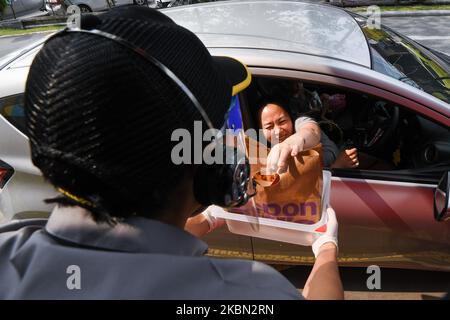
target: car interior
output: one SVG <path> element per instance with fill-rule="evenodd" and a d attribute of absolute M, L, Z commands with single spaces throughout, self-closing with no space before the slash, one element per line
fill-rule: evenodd
<path fill-rule="evenodd" d="M 357 148 L 360 165 L 357 169 L 345 169 L 360 171 L 365 170 L 383 172 L 421 173 L 430 177 L 440 177 L 442 173 L 450 168 L 450 129 L 434 122 L 408 109 L 377 97 L 373 97 L 362 93 L 327 85 L 309 83 L 298 80 L 266 77 L 254 77 L 251 85 L 245 92 L 242 97 L 248 110 L 243 110 L 243 118 L 250 128 L 259 129 L 258 111 L 263 101 L 271 96 L 285 102 L 285 108 L 294 120 L 301 115 L 307 115 L 317 121 L 321 129 L 336 145 L 339 150 L 351 148 Z"/>

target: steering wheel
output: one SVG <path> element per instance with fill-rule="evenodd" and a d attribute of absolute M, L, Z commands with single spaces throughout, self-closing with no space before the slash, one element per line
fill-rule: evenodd
<path fill-rule="evenodd" d="M 388 144 L 394 136 L 399 122 L 399 107 L 394 105 L 388 105 L 383 101 L 376 101 L 375 103 L 359 115 L 358 124 L 355 129 L 355 136 L 353 140 L 355 145 L 357 148 L 370 153 L 374 153 L 386 151 L 386 144 Z"/>

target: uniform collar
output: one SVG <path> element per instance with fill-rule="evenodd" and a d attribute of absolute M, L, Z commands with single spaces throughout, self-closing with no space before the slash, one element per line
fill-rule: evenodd
<path fill-rule="evenodd" d="M 114 226 L 111 226 L 105 223 L 96 223 L 93 219 L 89 211 L 79 207 L 61 207 L 57 206 L 53 211 L 46 225 L 46 231 L 51 235 L 64 241 L 77 245 L 94 248 L 115 251 L 142 253 L 167 254 L 190 256 L 200 256 L 206 253 L 208 247 L 205 243 L 187 232 L 177 227 L 155 220 L 136 216 L 125 219 Z"/>

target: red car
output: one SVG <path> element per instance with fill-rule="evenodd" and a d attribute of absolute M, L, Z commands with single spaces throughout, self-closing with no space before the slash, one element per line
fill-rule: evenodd
<path fill-rule="evenodd" d="M 449 206 L 448 173 L 450 169 L 450 58 L 444 54 L 430 50 L 388 28 L 371 29 L 364 18 L 332 6 L 294 2 L 272 1 L 231 2 L 227 1 L 164 9 L 164 13 L 180 24 L 196 33 L 214 55 L 232 56 L 247 64 L 253 76 L 252 85 L 239 96 L 245 128 L 258 128 L 256 117 L 259 97 L 277 91 L 291 100 L 292 86 L 301 84 L 308 93 L 339 95 L 346 98 L 340 108 L 325 112 L 322 130 L 341 148 L 352 144 L 367 160 L 357 169 L 332 169 L 331 202 L 339 220 L 340 264 L 352 266 L 378 265 L 382 267 L 409 268 L 450 271 L 450 222 L 444 218 Z M 0 63 L 0 218 L 29 217 L 38 211 L 42 214 L 52 209 L 41 202 L 54 192 L 41 178 L 30 162 L 27 136 L 22 133 L 23 113 L 22 97 L 29 66 L 42 42 Z M 236 235 L 223 228 L 206 236 L 212 255 L 253 259 L 282 264 L 308 264 L 313 262 L 312 248 L 273 241 Z"/>

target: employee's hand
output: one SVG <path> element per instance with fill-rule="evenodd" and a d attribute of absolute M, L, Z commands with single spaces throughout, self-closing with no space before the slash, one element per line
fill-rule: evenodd
<path fill-rule="evenodd" d="M 225 224 L 225 220 L 221 218 L 218 218 L 213 215 L 209 209 L 207 209 L 201 213 L 204 217 L 208 224 L 209 228 L 209 232 L 216 230 L 216 229 L 221 227 Z"/>
<path fill-rule="evenodd" d="M 289 157 L 295 157 L 299 152 L 303 151 L 305 143 L 305 138 L 297 133 L 292 135 L 286 139 L 282 142 L 277 144 L 271 149 L 267 158 L 267 168 L 274 173 L 282 173 L 286 172 L 288 165 L 288 161 Z"/>
<path fill-rule="evenodd" d="M 335 211 L 329 206 L 326 211 L 328 216 L 328 221 L 326 227 L 326 232 L 319 236 L 314 242 L 312 246 L 312 249 L 315 256 L 317 258 L 319 254 L 326 243 L 330 243 L 335 245 L 337 250 L 338 246 L 338 223 L 336 217 Z"/>
<path fill-rule="evenodd" d="M 188 219 L 185 226 L 185 230 L 197 237 L 201 238 L 208 233 L 213 231 L 219 228 L 225 224 L 225 219 L 217 218 L 213 216 L 209 209 L 206 210 L 199 214 L 193 217 Z"/>
<path fill-rule="evenodd" d="M 337 262 L 337 247 L 338 225 L 334 210 L 329 206 L 326 211 L 328 216 L 327 228 L 326 232 L 318 237 L 313 244 L 312 247 L 316 260 L 302 292 L 303 296 L 307 299 L 316 300 L 337 300 L 344 299 L 344 293 Z"/>

